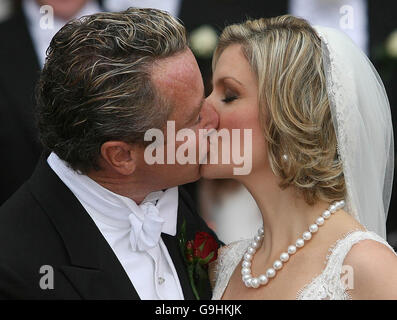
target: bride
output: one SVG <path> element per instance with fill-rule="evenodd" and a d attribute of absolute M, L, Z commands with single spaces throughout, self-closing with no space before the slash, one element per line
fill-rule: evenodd
<path fill-rule="evenodd" d="M 322 27 L 312 27 L 304 20 L 288 15 L 274 18 L 256 20 L 229 26 L 223 32 L 213 59 L 213 91 L 207 99 L 216 109 L 220 117 L 219 129 L 252 129 L 252 171 L 247 175 L 233 175 L 233 164 L 201 165 L 201 175 L 206 178 L 233 178 L 244 184 L 254 197 L 261 211 L 263 223 L 254 239 L 239 241 L 222 248 L 215 266 L 213 299 L 397 299 L 397 256 L 385 240 L 385 222 L 390 200 L 394 162 L 393 135 L 389 103 L 380 78 L 365 55 L 342 32 Z"/>

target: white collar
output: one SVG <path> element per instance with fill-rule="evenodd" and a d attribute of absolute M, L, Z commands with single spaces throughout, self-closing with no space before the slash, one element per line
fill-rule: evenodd
<path fill-rule="evenodd" d="M 89 208 L 92 210 L 87 210 L 92 217 L 112 226 L 122 228 L 129 226 L 128 216 L 133 212 L 140 221 L 144 219 L 141 213 L 136 202 L 131 199 L 115 193 L 103 187 L 86 175 L 80 174 L 71 168 L 52 151 L 47 160 L 48 164 L 57 175 L 74 194 L 85 208 Z M 156 206 L 159 207 L 160 215 L 165 220 L 162 231 L 175 237 L 176 233 L 178 205 L 178 186 L 162 191 L 153 192 L 147 195 L 141 205 L 149 201 L 152 202 L 154 198 L 159 198 L 158 202 Z"/>

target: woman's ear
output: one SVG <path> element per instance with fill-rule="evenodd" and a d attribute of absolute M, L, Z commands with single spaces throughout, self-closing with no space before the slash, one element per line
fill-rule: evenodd
<path fill-rule="evenodd" d="M 107 165 L 120 174 L 125 175 L 131 175 L 135 171 L 136 167 L 136 161 L 134 149 L 134 145 L 132 145 L 122 141 L 108 141 L 101 145 L 101 155 Z"/>

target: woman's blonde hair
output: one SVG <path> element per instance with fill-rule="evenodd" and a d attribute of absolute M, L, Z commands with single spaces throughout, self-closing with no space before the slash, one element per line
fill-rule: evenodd
<path fill-rule="evenodd" d="M 243 52 L 258 80 L 260 115 L 268 147 L 269 162 L 274 173 L 281 178 L 280 188 L 294 186 L 299 190 L 308 204 L 314 204 L 319 200 L 330 201 L 344 199 L 346 190 L 342 165 L 337 154 L 337 141 L 331 116 L 323 67 L 321 41 L 313 29 L 305 20 L 288 15 L 267 19 L 249 20 L 241 24 L 236 24 L 226 27 L 221 35 L 213 60 L 213 70 L 224 49 L 233 44 L 240 44 Z"/>

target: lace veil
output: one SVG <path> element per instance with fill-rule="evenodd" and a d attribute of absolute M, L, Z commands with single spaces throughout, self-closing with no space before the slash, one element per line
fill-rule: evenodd
<path fill-rule="evenodd" d="M 316 26 L 314 28 L 321 39 L 325 73 L 333 123 L 337 136 L 339 156 L 343 164 L 344 175 L 347 187 L 346 210 L 369 230 L 374 232 L 386 239 L 386 220 L 391 197 L 394 165 L 394 154 L 393 131 L 389 102 L 382 82 L 377 72 L 365 54 L 343 33 L 334 29 Z"/>

